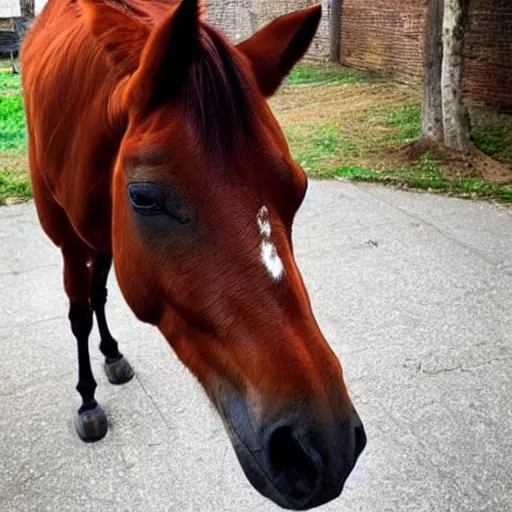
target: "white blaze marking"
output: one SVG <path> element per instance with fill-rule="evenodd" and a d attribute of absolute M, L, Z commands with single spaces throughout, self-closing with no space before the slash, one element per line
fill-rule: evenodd
<path fill-rule="evenodd" d="M 269 272 L 275 280 L 279 280 L 283 273 L 284 268 L 281 260 L 277 253 L 275 246 L 270 242 L 263 240 L 261 243 L 261 257 L 262 261 Z"/>
<path fill-rule="evenodd" d="M 271 242 L 270 238 L 272 231 L 268 215 L 268 210 L 265 206 L 260 209 L 256 219 L 261 234 L 263 238 L 260 245 L 261 255 L 261 260 L 270 274 L 275 280 L 279 280 L 282 276 L 284 271 L 284 267 L 282 262 L 273 243 Z"/>
<path fill-rule="evenodd" d="M 260 232 L 264 237 L 269 238 L 271 234 L 271 228 L 270 223 L 268 217 L 268 210 L 265 206 L 260 209 L 257 218 L 257 222 L 260 229 Z"/>

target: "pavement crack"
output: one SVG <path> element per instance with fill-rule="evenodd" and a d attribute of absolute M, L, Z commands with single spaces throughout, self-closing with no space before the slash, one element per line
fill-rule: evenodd
<path fill-rule="evenodd" d="M 37 266 L 33 267 L 23 270 L 20 271 L 16 270 L 0 273 L 0 277 L 11 276 L 17 276 L 33 272 L 42 269 L 57 267 L 59 265 L 57 264 L 49 264 L 47 265 Z"/>
<path fill-rule="evenodd" d="M 469 366 L 465 366 L 461 364 L 453 367 L 437 369 L 438 370 L 431 370 L 431 371 L 423 369 L 421 362 L 418 369 L 421 373 L 432 376 L 433 375 L 437 375 L 443 373 L 450 373 L 455 371 L 466 372 L 471 372 L 478 369 L 483 368 L 494 363 L 499 362 L 507 361 L 512 359 L 512 355 L 510 356 L 496 357 L 475 365 Z"/>
<path fill-rule="evenodd" d="M 462 366 L 458 364 L 458 366 L 447 368 L 443 368 L 436 370 L 431 371 L 425 370 L 420 366 L 420 369 L 421 373 L 428 375 L 437 375 L 443 373 L 449 373 L 458 370 L 462 370 Z"/>
<path fill-rule="evenodd" d="M 343 355 L 356 355 L 361 354 L 365 352 L 371 351 L 378 352 L 386 350 L 393 348 L 403 347 L 403 343 L 393 343 L 381 346 L 377 346 L 377 347 L 372 345 L 364 348 L 348 351 L 342 351 Z"/>
<path fill-rule="evenodd" d="M 496 357 L 484 362 L 477 365 L 470 366 L 466 367 L 461 367 L 461 371 L 464 372 L 468 372 L 485 367 L 489 365 L 491 365 L 497 362 L 501 362 L 505 361 L 512 360 L 512 355 L 508 356 L 498 357 Z"/>
<path fill-rule="evenodd" d="M 172 427 L 169 424 L 165 416 L 162 412 L 150 393 L 148 391 L 137 374 L 135 374 L 135 378 L 139 384 L 143 391 L 149 399 L 158 413 L 168 430 L 172 431 Z"/>

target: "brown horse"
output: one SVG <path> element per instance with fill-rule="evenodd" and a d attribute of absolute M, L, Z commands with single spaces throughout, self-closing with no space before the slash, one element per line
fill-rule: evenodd
<path fill-rule="evenodd" d="M 309 299 L 293 256 L 291 226 L 306 192 L 307 180 L 303 171 L 292 159 L 284 136 L 266 101 L 309 47 L 322 13 L 319 5 L 279 18 L 236 47 L 203 19 L 196 0 L 50 0 L 26 37 L 21 54 L 24 94 L 28 126 L 30 170 L 36 206 L 42 228 L 63 253 L 65 289 L 70 301 L 69 318 L 78 346 L 79 378 L 77 388 L 83 401 L 76 418 L 77 432 L 84 441 L 100 440 L 107 432 L 107 417 L 94 398 L 96 385 L 89 361 L 88 340 L 95 313 L 108 377 L 113 384 L 127 382 L 134 374 L 107 327 L 105 312 L 107 276 L 113 259 L 120 287 L 128 304 L 139 319 L 157 326 L 181 360 L 202 384 L 225 424 L 240 463 L 254 488 L 284 508 L 307 509 L 337 497 L 365 444 L 364 429 L 350 401 L 339 362 L 322 335 L 312 313 Z"/>

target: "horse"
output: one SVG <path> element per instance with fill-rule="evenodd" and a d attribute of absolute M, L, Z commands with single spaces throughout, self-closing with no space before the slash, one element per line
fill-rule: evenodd
<path fill-rule="evenodd" d="M 337 498 L 366 444 L 366 433 L 345 385 L 341 364 L 321 332 L 293 252 L 292 226 L 307 191 L 306 172 L 293 160 L 285 137 L 267 102 L 308 49 L 322 17 L 319 4 L 277 18 L 237 45 L 207 21 L 199 0 L 49 0 L 31 27 L 21 47 L 22 86 L 26 111 L 30 176 L 40 226 L 62 253 L 64 289 L 69 299 L 68 319 L 78 348 L 78 391 L 83 401 L 75 416 L 76 432 L 85 443 L 101 440 L 109 429 L 106 414 L 95 399 L 96 384 L 89 360 L 88 339 L 96 316 L 106 374 L 113 385 L 128 382 L 135 373 L 109 329 L 105 314 L 107 276 L 113 263 L 123 297 L 138 319 L 157 327 L 182 362 L 198 380 L 222 420 L 243 471 L 256 490 L 283 508 L 306 510 Z"/>

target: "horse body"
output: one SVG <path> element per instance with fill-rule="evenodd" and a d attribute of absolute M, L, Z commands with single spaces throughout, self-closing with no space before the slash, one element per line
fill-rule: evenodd
<path fill-rule="evenodd" d="M 317 6 L 279 18 L 236 47 L 202 19 L 196 0 L 107 2 L 100 0 L 50 0 L 27 35 L 21 54 L 29 143 L 29 162 L 36 206 L 42 227 L 64 255 L 64 286 L 70 301 L 69 318 L 78 347 L 79 377 L 77 388 L 83 400 L 76 419 L 77 432 L 84 441 L 97 441 L 107 433 L 107 417 L 94 398 L 96 385 L 89 362 L 88 341 L 95 313 L 109 381 L 119 384 L 130 380 L 134 373 L 109 330 L 105 316 L 106 282 L 113 257 L 122 293 L 137 317 L 158 327 L 181 360 L 199 380 L 224 421 L 243 470 L 257 490 L 286 508 L 307 509 L 337 497 L 366 442 L 363 427 L 348 397 L 340 364 L 318 328 L 293 253 L 291 234 L 294 216 L 304 197 L 307 184 L 305 174 L 292 159 L 285 138 L 266 101 L 309 47 L 321 15 Z"/>
<path fill-rule="evenodd" d="M 30 145 L 29 150 L 30 167 L 38 211 L 45 226 L 55 221 L 53 213 L 46 219 L 45 207 L 40 205 L 55 201 L 62 209 L 76 232 L 85 243 L 99 253 L 111 251 L 110 224 L 104 220 L 111 218 L 111 197 L 110 188 L 115 159 L 123 134 L 115 119 L 116 98 L 115 93 L 120 84 L 119 76 L 100 52 L 94 38 L 83 22 L 83 10 L 79 3 L 66 0 L 49 1 L 28 34 L 22 48 L 24 65 L 23 84 Z M 165 12 L 165 6 L 155 2 L 148 2 L 148 7 L 156 18 Z M 59 246 L 62 242 L 60 234 L 49 227 L 51 237 Z"/>

